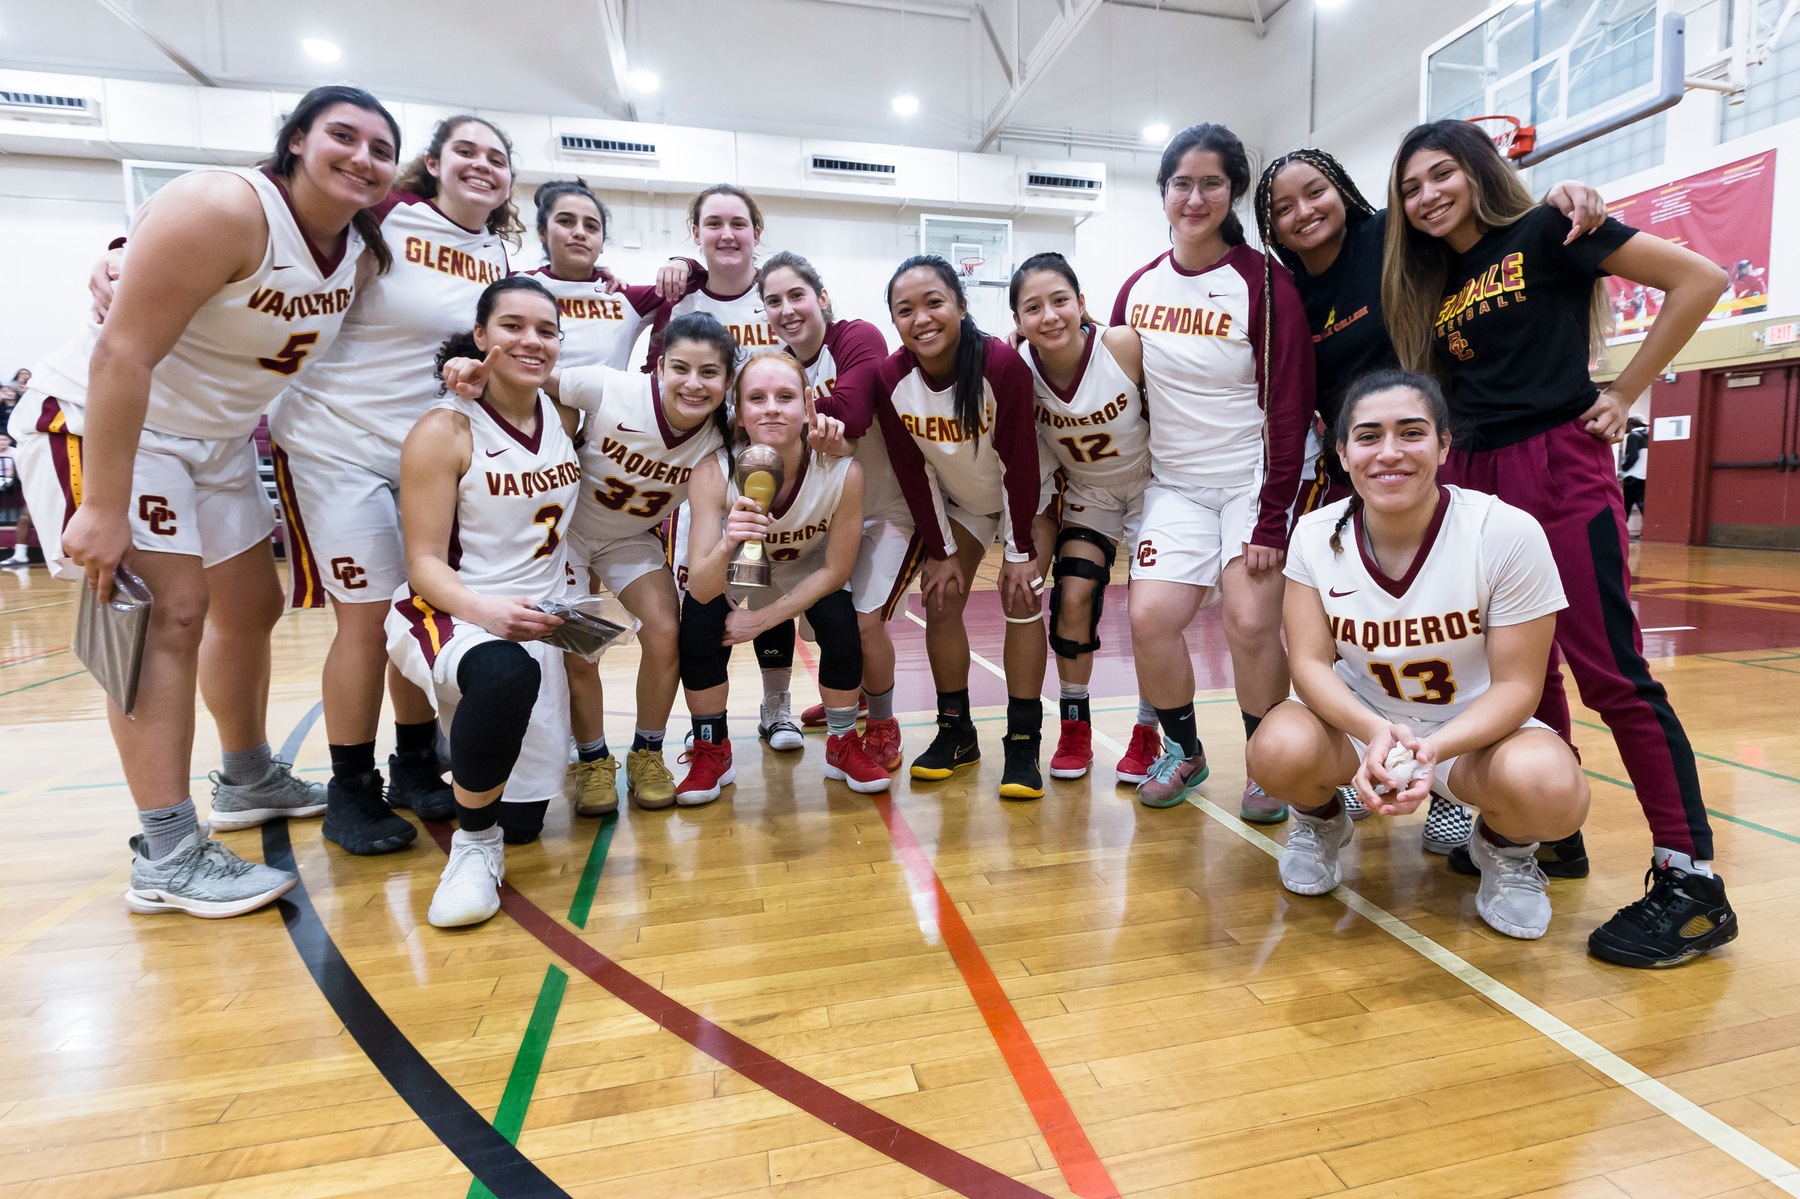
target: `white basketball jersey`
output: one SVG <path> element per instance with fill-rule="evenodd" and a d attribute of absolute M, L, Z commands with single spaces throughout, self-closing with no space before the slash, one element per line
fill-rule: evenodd
<path fill-rule="evenodd" d="M 343 254 L 336 262 L 321 262 L 299 229 L 285 193 L 275 180 L 259 169 L 204 168 L 238 176 L 255 188 L 268 224 L 268 244 L 253 274 L 216 292 L 193 316 L 179 340 L 153 371 L 145 427 L 172 435 L 205 440 L 240 440 L 251 435 L 268 406 L 303 368 L 310 376 L 333 345 L 355 293 L 355 274 L 364 243 L 354 227 L 347 230 Z M 82 407 L 87 400 L 89 363 L 101 326 L 86 320 L 79 335 L 33 368 L 31 389 L 59 398 L 73 432 L 82 431 Z M 124 270 L 129 273 L 131 252 L 128 242 Z"/>
<path fill-rule="evenodd" d="M 451 536 L 449 564 L 469 589 L 483 595 L 525 595 L 536 600 L 562 594 L 566 587 L 566 548 L 563 541 L 580 486 L 581 468 L 574 448 L 552 403 L 540 394 L 536 429 L 529 436 L 515 428 L 483 401 L 452 397 L 433 405 L 463 414 L 468 419 L 472 444 L 470 467 L 458 484 L 456 517 Z"/>
<path fill-rule="evenodd" d="M 693 468 L 722 447 L 722 439 L 711 418 L 687 432 L 677 432 L 667 421 L 656 376 L 595 365 L 563 373 L 559 380 L 560 402 L 586 414 L 579 453 L 584 479 L 571 533 L 588 546 L 598 546 L 654 528 L 685 501 Z"/>
<path fill-rule="evenodd" d="M 862 465 L 864 484 L 864 522 L 881 520 L 911 525 L 912 517 L 889 463 L 885 441 L 878 422 L 872 422 L 863 437 L 858 440 L 854 460 Z M 813 362 L 804 366 L 807 382 L 814 390 L 815 402 L 830 395 L 836 386 L 840 369 L 833 352 L 833 333 L 841 332 L 844 325 L 866 323 L 858 321 L 834 321 L 828 330 L 826 339 Z M 880 356 L 886 357 L 884 345 Z"/>
<path fill-rule="evenodd" d="M 1047 381 L 1035 347 L 1025 356 L 1033 374 L 1037 421 L 1041 445 L 1066 477 L 1089 486 L 1123 491 L 1143 483 L 1150 475 L 1149 426 L 1140 392 L 1101 341 L 1102 328 L 1090 326 L 1083 358 L 1069 389 L 1060 389 Z"/>
<path fill-rule="evenodd" d="M 558 366 L 563 370 L 592 365 L 604 365 L 621 369 L 628 367 L 638 335 L 651 323 L 660 304 L 652 287 L 631 287 L 620 293 L 608 293 L 597 269 L 589 279 L 567 280 L 554 276 L 547 267 L 525 272 L 557 298 L 563 337 Z"/>
<path fill-rule="evenodd" d="M 1529 621 L 1567 607 L 1558 571 L 1541 527 L 1530 515 L 1492 496 L 1451 486 L 1441 487 L 1438 512 L 1406 576 L 1398 581 L 1386 575 L 1368 552 L 1360 511 L 1342 528 L 1342 551 L 1333 553 L 1329 540 L 1350 501 L 1340 501 L 1302 517 L 1290 543 L 1286 577 L 1318 591 L 1339 655 L 1333 669 L 1364 702 L 1393 721 L 1441 723 L 1452 719 L 1490 686 L 1485 630 Z"/>
<path fill-rule="evenodd" d="M 754 281 L 749 289 L 736 296 L 719 296 L 703 286 L 689 293 L 670 308 L 670 319 L 693 312 L 702 312 L 713 316 L 730 332 L 738 347 L 737 364 L 740 368 L 751 356 L 782 351 L 784 347 L 767 319 L 761 295 Z"/>
<path fill-rule="evenodd" d="M 785 502 L 779 502 L 770 510 L 771 524 L 764 544 L 768 558 L 779 567 L 795 563 L 809 571 L 821 565 L 829 537 L 831 521 L 839 506 L 848 469 L 853 459 L 810 453 L 801 460 L 800 476 Z M 726 506 L 728 511 L 739 495 L 734 474 L 723 450 L 716 457 L 726 477 Z"/>
<path fill-rule="evenodd" d="M 326 405 L 350 423 L 393 446 L 399 446 L 418 419 L 437 400 L 439 387 L 431 367 L 437 350 L 450 334 L 471 329 L 482 290 L 508 274 L 506 250 L 499 236 L 484 229 L 469 231 L 448 220 L 431 202 L 409 194 L 392 194 L 380 227 L 394 257 L 392 269 L 368 283 L 331 351 L 292 388 L 299 397 Z M 274 419 L 278 440 L 285 420 L 279 412 Z"/>

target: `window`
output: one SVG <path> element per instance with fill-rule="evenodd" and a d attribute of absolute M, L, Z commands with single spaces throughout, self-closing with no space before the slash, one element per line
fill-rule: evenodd
<path fill-rule="evenodd" d="M 1558 155 L 1531 169 L 1533 178 L 1529 185 L 1535 191 L 1561 179 L 1575 179 L 1596 187 L 1662 164 L 1665 156 L 1666 114 L 1659 113 Z"/>
<path fill-rule="evenodd" d="M 1800 116 L 1800 21 L 1790 21 L 1780 45 L 1775 47 L 1762 65 L 1749 67 L 1744 104 L 1721 103 L 1720 137 L 1722 141 L 1736 138 Z M 1755 24 L 1764 37 L 1782 13 L 1783 0 L 1756 0 Z"/>

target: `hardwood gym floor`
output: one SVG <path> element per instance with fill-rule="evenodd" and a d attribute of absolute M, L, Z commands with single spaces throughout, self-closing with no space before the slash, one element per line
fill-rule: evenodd
<path fill-rule="evenodd" d="M 1800 555 L 1645 546 L 1637 566 L 1647 648 L 1694 740 L 1742 937 L 1715 957 L 1662 974 L 1610 968 L 1584 956 L 1589 928 L 1640 892 L 1650 841 L 1610 739 L 1586 711 L 1581 744 L 1594 787 L 1590 879 L 1552 884 L 1556 921 L 1535 945 L 1500 938 L 1473 913 L 1473 885 L 1418 848 L 1421 817 L 1360 825 L 1343 891 L 1314 901 L 1286 895 L 1274 878 L 1274 839 L 1235 821 L 1242 747 L 1215 610 L 1191 630 L 1214 773 L 1202 803 L 1153 812 L 1110 781 L 1135 706 L 1121 591 L 1112 592 L 1095 690 L 1097 778 L 1052 786 L 1040 804 L 995 799 L 1004 688 L 978 661 L 973 680 L 988 756 L 980 773 L 871 801 L 820 781 L 822 738 L 786 757 L 754 740 L 756 676 L 746 653 L 733 666 L 738 785 L 716 806 L 584 822 L 554 811 L 542 844 L 509 850 L 507 909 L 484 927 L 444 933 L 422 921 L 444 855 L 429 835 L 401 854 L 356 860 L 322 844 L 315 821 L 224 835 L 245 856 L 296 860 L 305 883 L 279 908 L 221 922 L 131 916 L 121 902 L 134 823 L 94 687 L 68 652 L 72 589 L 37 569 L 0 571 L 0 1092 L 0 1194 L 28 1196 L 671 1196 L 1444 1196 L 1682 1197 L 1800 1195 Z M 326 748 L 312 717 L 331 617 L 307 611 L 278 627 L 271 735 L 321 778 Z M 932 699 L 918 624 L 897 620 L 909 751 L 928 740 Z M 634 649 L 607 658 L 613 744 L 627 741 Z M 992 596 L 971 604 L 976 652 L 998 662 L 1001 624 Z M 202 718 L 195 795 L 217 752 Z M 807 671 L 795 669 L 796 706 L 817 698 Z"/>

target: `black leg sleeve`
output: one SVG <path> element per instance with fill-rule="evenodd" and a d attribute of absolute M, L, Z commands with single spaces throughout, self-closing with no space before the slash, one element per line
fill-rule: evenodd
<path fill-rule="evenodd" d="M 862 685 L 862 649 L 855 608 L 849 590 L 839 590 L 817 601 L 806 614 L 818 642 L 820 654 L 819 681 L 821 687 L 854 691 Z"/>
<path fill-rule="evenodd" d="M 690 594 L 683 599 L 679 640 L 681 682 L 689 691 L 701 691 L 727 682 L 730 650 L 724 643 L 726 621 L 729 605 L 724 594 L 706 603 L 699 603 Z"/>
<path fill-rule="evenodd" d="M 541 672 L 538 664 L 521 644 L 508 641 L 485 642 L 464 654 L 457 668 L 457 682 L 462 695 L 453 718 L 450 736 L 453 779 L 468 792 L 486 792 L 506 782 L 516 762 L 540 688 Z"/>

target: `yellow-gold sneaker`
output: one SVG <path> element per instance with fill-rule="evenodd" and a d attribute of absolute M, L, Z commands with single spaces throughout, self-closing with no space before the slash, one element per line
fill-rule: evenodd
<path fill-rule="evenodd" d="M 628 792 L 637 808 L 647 810 L 656 810 L 671 807 L 675 803 L 676 788 L 675 781 L 659 750 L 637 749 L 629 752 L 626 762 Z"/>
<path fill-rule="evenodd" d="M 609 756 L 591 761 L 577 761 L 568 775 L 567 794 L 574 802 L 576 814 L 581 817 L 600 817 L 616 811 L 619 804 L 617 786 L 618 758 Z"/>

